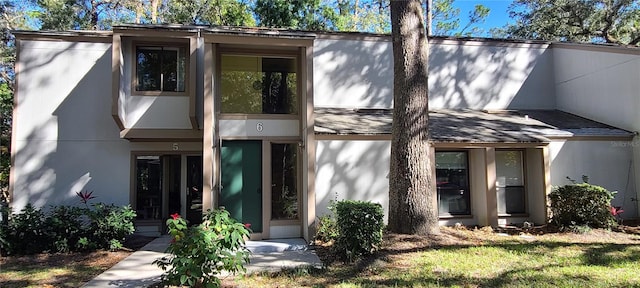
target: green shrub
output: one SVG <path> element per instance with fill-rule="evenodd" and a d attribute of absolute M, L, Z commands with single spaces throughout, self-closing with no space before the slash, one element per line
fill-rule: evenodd
<path fill-rule="evenodd" d="M 90 220 L 90 239 L 100 248 L 114 250 L 113 247 L 122 246 L 115 243 L 115 241 L 120 242 L 124 241 L 125 237 L 132 234 L 136 230 L 133 221 L 136 216 L 135 212 L 129 205 L 120 207 L 116 206 L 112 204 L 108 205 L 101 203 L 93 204 L 93 209 L 88 210 L 87 213 Z"/>
<path fill-rule="evenodd" d="M 378 249 L 382 241 L 384 213 L 381 204 L 359 201 L 343 200 L 336 203 L 337 225 L 339 234 L 336 243 L 337 252 L 344 260 L 351 261 L 355 260 L 363 256 L 370 255 Z"/>
<path fill-rule="evenodd" d="M 47 236 L 46 215 L 41 209 L 33 207 L 31 204 L 27 204 L 20 212 L 9 216 L 7 228 L 7 239 L 9 243 L 7 251 L 7 254 L 28 254 L 39 253 L 48 249 L 51 242 Z"/>
<path fill-rule="evenodd" d="M 602 187 L 585 183 L 567 185 L 555 188 L 549 195 L 550 207 L 552 214 L 551 223 L 563 230 L 573 231 L 576 226 L 585 226 L 593 228 L 608 228 L 615 224 L 615 220 L 611 213 L 610 207 L 610 203 L 615 194 Z"/>
<path fill-rule="evenodd" d="M 228 211 L 220 209 L 206 211 L 203 223 L 197 226 L 188 227 L 186 221 L 177 214 L 173 214 L 171 219 L 166 220 L 169 232 L 174 238 L 167 251 L 171 256 L 153 262 L 166 272 L 162 277 L 166 284 L 193 287 L 220 287 L 220 281 L 215 275 L 224 270 L 233 273 L 246 271 L 243 264 L 249 262 L 249 252 L 244 246 L 244 238 L 249 236 L 249 230 L 242 224 L 231 218 Z"/>
<path fill-rule="evenodd" d="M 74 250 L 74 246 L 80 238 L 86 235 L 87 231 L 80 219 L 84 212 L 82 208 L 67 206 L 52 206 L 47 215 L 45 220 L 46 234 L 49 242 L 52 245 L 49 250 L 56 252 L 69 252 Z"/>
<path fill-rule="evenodd" d="M 133 222 L 136 213 L 128 206 L 120 207 L 98 203 L 89 207 L 84 200 L 86 208 L 82 208 L 70 206 L 52 206 L 46 213 L 30 204 L 18 213 L 3 216 L 0 226 L 0 254 L 4 255 L 15 254 L 31 254 L 45 252 L 91 251 L 99 248 L 113 250 L 122 248 L 122 242 L 126 236 L 132 234 L 135 228 Z"/>
<path fill-rule="evenodd" d="M 327 242 L 336 241 L 339 235 L 339 232 L 336 219 L 333 215 L 323 215 L 318 218 L 318 222 L 316 232 L 315 239 L 323 242 Z"/>

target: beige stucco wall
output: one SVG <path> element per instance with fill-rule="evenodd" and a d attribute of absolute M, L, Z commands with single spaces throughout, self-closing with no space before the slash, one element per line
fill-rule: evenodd
<path fill-rule="evenodd" d="M 562 141 L 558 140 L 549 144 L 551 169 L 551 185 L 556 186 L 570 184 L 566 177 L 582 183 L 582 175 L 589 176 L 589 183 L 601 186 L 611 191 L 619 191 L 612 202 L 612 206 L 623 206 L 625 211 L 622 216 L 626 218 L 637 217 L 636 203 L 630 198 L 635 198 L 634 167 L 632 161 L 633 149 L 630 141 Z"/>
<path fill-rule="evenodd" d="M 549 83 L 553 83 L 553 56 L 546 44 L 512 44 L 484 41 L 469 41 L 435 40 L 430 43 L 429 74 L 430 99 L 429 104 L 431 109 L 449 108 L 454 109 L 470 108 L 476 109 L 555 109 L 555 90 Z M 380 108 L 391 108 L 393 96 L 393 68 L 392 45 L 387 38 L 357 40 L 351 39 L 327 39 L 321 38 L 314 41 L 314 102 L 317 107 L 331 107 L 352 108 L 357 107 Z"/>
<path fill-rule="evenodd" d="M 14 113 L 13 142 L 14 166 L 12 176 L 13 208 L 20 209 L 29 202 L 38 206 L 62 204 L 80 204 L 75 192 L 88 190 L 94 192 L 95 200 L 122 205 L 129 203 L 129 142 L 119 139 L 119 131 L 111 115 L 111 57 L 110 44 L 98 43 L 51 41 L 32 41 L 20 40 L 19 45 L 16 104 Z"/>
<path fill-rule="evenodd" d="M 634 132 L 640 131 L 640 74 L 640 53 L 636 50 L 626 50 L 622 48 L 563 46 L 559 45 L 553 48 L 555 81 L 554 81 L 559 109 L 598 121 Z M 640 193 L 634 184 L 636 179 L 640 179 L 640 139 L 637 135 L 632 142 L 613 142 L 603 145 L 608 146 L 610 150 L 626 153 L 633 152 L 632 154 L 625 154 L 628 158 L 616 165 L 623 175 L 629 174 L 629 163 L 632 159 L 629 189 L 618 184 L 610 183 L 617 188 L 604 187 L 612 190 L 625 189 L 625 203 L 629 203 L 631 198 L 639 199 Z M 611 174 L 608 170 L 609 166 L 599 166 L 602 170 L 592 172 L 589 176 L 594 177 L 598 173 L 604 178 Z M 588 155 L 575 155 L 582 158 L 590 156 L 594 152 L 584 152 Z M 625 213 L 625 217 L 637 217 L 637 214 Z M 639 208 L 640 202 L 636 201 L 635 212 Z M 579 178 L 579 175 L 573 176 Z"/>
<path fill-rule="evenodd" d="M 330 213 L 329 208 L 331 201 L 349 199 L 376 202 L 382 204 L 386 217 L 388 212 L 388 181 L 390 141 L 384 140 L 339 140 L 339 136 L 333 140 L 318 140 L 316 147 L 316 204 L 318 216 Z M 444 225 L 452 225 L 459 223 L 466 225 L 498 225 L 496 196 L 488 193 L 497 193 L 489 188 L 489 179 L 495 180 L 495 170 L 491 171 L 488 167 L 495 169 L 495 165 L 488 163 L 496 149 L 479 147 L 464 150 L 468 151 L 471 212 L 471 216 L 447 217 L 441 217 L 439 224 Z M 526 148 L 525 152 L 527 188 L 527 215 L 522 217 L 501 217 L 502 224 L 516 224 L 528 221 L 540 224 L 545 222 L 546 211 L 545 207 L 546 192 L 543 148 Z"/>
<path fill-rule="evenodd" d="M 329 213 L 328 208 L 331 200 L 359 200 L 380 203 L 385 211 L 385 220 L 388 213 L 388 179 L 390 148 L 390 141 L 380 140 L 317 140 L 316 145 L 316 171 L 315 190 L 316 215 L 320 216 Z"/>

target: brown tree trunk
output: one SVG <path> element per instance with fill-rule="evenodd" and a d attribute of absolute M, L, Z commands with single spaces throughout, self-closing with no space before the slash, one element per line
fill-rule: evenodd
<path fill-rule="evenodd" d="M 435 180 L 432 176 L 433 168 L 433 156 L 430 148 L 428 126 L 428 41 L 424 25 L 421 2 L 417 0 L 391 1 L 391 15 L 394 68 L 394 102 L 389 183 L 389 218 L 388 227 L 392 232 L 411 234 L 434 234 L 439 232 Z"/>

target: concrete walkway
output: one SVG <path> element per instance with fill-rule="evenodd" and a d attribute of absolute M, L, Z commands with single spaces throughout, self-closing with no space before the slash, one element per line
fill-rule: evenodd
<path fill-rule="evenodd" d="M 163 236 L 152 241 L 120 262 L 87 283 L 82 287 L 146 287 L 152 284 L 160 282 L 160 277 L 163 272 L 157 265 L 150 264 L 155 260 L 169 255 L 164 252 L 168 246 L 171 239 L 171 236 Z M 314 250 L 310 250 L 303 239 L 296 238 L 294 239 L 284 239 L 260 241 L 247 241 L 247 248 L 252 252 L 250 263 L 246 265 L 247 273 L 253 273 L 265 271 L 274 272 L 286 269 L 311 266 L 321 268 L 322 264 Z"/>

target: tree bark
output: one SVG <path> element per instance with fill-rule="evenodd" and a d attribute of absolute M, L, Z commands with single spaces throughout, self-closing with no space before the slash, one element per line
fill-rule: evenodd
<path fill-rule="evenodd" d="M 391 1 L 391 15 L 394 68 L 394 102 L 389 183 L 389 216 L 388 227 L 392 232 L 423 235 L 439 233 L 436 190 L 432 164 L 433 158 L 429 142 L 428 121 L 428 44 L 422 11 L 421 2 L 417 0 L 402 0 L 400 1 Z"/>

